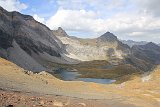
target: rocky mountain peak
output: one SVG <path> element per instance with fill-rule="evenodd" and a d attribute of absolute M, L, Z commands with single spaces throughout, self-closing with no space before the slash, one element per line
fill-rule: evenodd
<path fill-rule="evenodd" d="M 63 27 L 58 27 L 58 31 L 65 31 L 61 28 Z"/>
<path fill-rule="evenodd" d="M 64 30 L 60 27 L 59 26 L 57 30 L 53 30 L 53 34 L 57 36 L 65 37 L 69 35 L 64 31 L 66 30 Z"/>
<path fill-rule="evenodd" d="M 116 36 L 113 34 L 109 32 L 107 32 L 105 33 L 99 37 L 98 36 L 98 40 L 105 42 L 105 41 L 112 42 L 117 41 L 118 40 Z"/>

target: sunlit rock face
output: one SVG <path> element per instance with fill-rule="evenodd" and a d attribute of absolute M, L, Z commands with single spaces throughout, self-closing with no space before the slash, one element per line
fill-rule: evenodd
<path fill-rule="evenodd" d="M 118 59 L 122 59 L 127 55 L 130 53 L 129 47 L 128 46 L 123 44 L 118 40 L 116 36 L 109 32 L 107 32 L 101 36 L 97 38 L 93 39 L 84 39 L 73 37 L 68 36 L 65 32 L 62 33 L 61 31 L 63 31 L 58 29 L 57 31 L 53 31 L 54 34 L 65 44 L 66 44 L 66 51 L 68 52 L 67 54 L 69 57 L 84 61 L 99 60 L 109 60 Z M 56 33 L 58 34 L 57 36 Z"/>

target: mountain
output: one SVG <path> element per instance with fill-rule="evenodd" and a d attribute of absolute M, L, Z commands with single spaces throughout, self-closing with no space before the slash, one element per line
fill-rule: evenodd
<path fill-rule="evenodd" d="M 150 42 L 145 45 L 137 45 L 132 47 L 132 54 L 138 58 L 143 60 L 149 63 L 156 64 L 160 64 L 160 47 L 154 43 Z"/>
<path fill-rule="evenodd" d="M 122 43 L 126 44 L 131 47 L 135 45 L 144 45 L 148 43 L 149 42 L 143 41 L 139 41 L 127 40 L 121 40 Z"/>
<path fill-rule="evenodd" d="M 154 66 L 154 65 L 159 64 L 160 53 L 159 46 L 153 43 L 141 42 L 137 42 L 131 41 L 133 46 L 131 47 L 133 48 L 130 47 L 126 44 L 120 41 L 119 40 L 115 35 L 109 32 L 107 32 L 97 38 L 91 39 L 85 39 L 74 37 L 69 36 L 65 31 L 61 29 L 55 30 L 53 32 L 65 45 L 66 51 L 67 53 L 66 54 L 68 57 L 82 61 L 104 60 L 106 60 L 113 65 L 123 65 L 128 64 L 133 66 L 143 71 L 147 71 L 151 70 Z M 56 35 L 57 31 L 59 35 Z"/>
<path fill-rule="evenodd" d="M 160 47 L 156 44 L 152 42 L 146 42 L 144 41 L 138 42 L 130 40 L 126 41 L 125 40 L 121 42 L 128 44 L 131 48 L 131 53 L 132 53 L 130 57 L 131 58 L 129 58 L 132 63 L 132 65 L 135 65 L 145 71 L 148 71 L 156 65 L 160 64 Z M 134 61 L 136 60 L 134 59 L 141 60 L 137 62 L 138 61 Z M 131 60 L 132 58 L 132 62 Z M 140 63 L 141 62 L 143 63 Z"/>
<path fill-rule="evenodd" d="M 118 59 L 120 60 L 124 58 L 124 57 L 130 53 L 130 48 L 126 45 L 119 41 L 116 36 L 109 32 L 107 32 L 101 36 L 97 38 L 91 39 L 85 39 L 73 37 L 68 36 L 64 30 L 58 29 L 59 30 L 54 30 L 53 33 L 54 34 L 66 45 L 67 56 L 73 58 L 73 59 L 77 59 L 83 61 L 100 60 L 104 60 L 113 61 L 114 59 Z M 62 34 L 63 35 L 60 35 L 58 34 Z M 63 33 L 62 32 L 63 30 Z"/>
<path fill-rule="evenodd" d="M 18 12 L 8 12 L 1 7 L 0 8 L 0 57 L 2 57 L 13 62 L 22 67 L 28 70 L 37 71 L 47 70 L 46 69 L 46 64 L 47 62 L 68 63 L 73 61 L 62 54 L 66 52 L 65 51 L 64 46 L 60 40 L 55 36 L 49 28 L 42 24 L 36 21 L 35 21 L 33 17 L 28 15 L 24 15 Z"/>

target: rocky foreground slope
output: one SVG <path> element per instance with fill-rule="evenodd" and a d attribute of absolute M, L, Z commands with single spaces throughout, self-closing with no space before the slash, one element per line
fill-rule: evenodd
<path fill-rule="evenodd" d="M 4 59 L 0 58 L 0 79 L 1 77 L 0 86 L 0 106 L 5 107 L 10 105 L 14 107 L 40 106 L 53 107 L 99 107 L 101 104 L 101 107 L 160 107 L 160 69 L 158 68 L 153 71 L 150 75 L 145 75 L 142 77 L 134 77 L 134 79 L 117 85 L 118 84 L 105 85 L 93 83 L 88 83 L 77 81 L 72 82 L 62 81 L 57 79 L 51 75 L 45 72 L 37 73 L 39 74 L 34 74 L 30 71 L 27 71 L 8 61 Z M 61 96 L 55 96 L 59 94 Z"/>

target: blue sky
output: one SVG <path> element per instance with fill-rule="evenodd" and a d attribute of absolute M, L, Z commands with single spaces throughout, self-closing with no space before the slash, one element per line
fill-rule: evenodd
<path fill-rule="evenodd" d="M 22 13 L 32 15 L 37 14 L 42 17 L 47 18 L 51 17 L 56 12 L 58 8 L 57 2 L 54 0 L 50 1 L 52 0 L 20 0 L 21 2 L 26 4 L 28 7 L 28 8 L 21 11 Z"/>
<path fill-rule="evenodd" d="M 27 5 L 29 7 L 26 9 L 24 9 L 21 11 L 22 13 L 32 15 L 37 14 L 42 17 L 47 19 L 48 18 L 52 16 L 52 15 L 56 13 L 56 12 L 59 8 L 75 10 L 79 10 L 83 9 L 87 11 L 100 11 L 103 15 L 99 17 L 104 18 L 106 18 L 111 16 L 120 11 L 131 11 L 132 9 L 132 5 L 126 5 L 130 3 L 130 1 L 128 0 L 123 0 L 125 4 L 116 4 L 119 5 L 125 6 L 125 8 L 121 7 L 122 8 L 114 8 L 110 6 L 109 8 L 109 5 L 107 10 L 107 5 L 103 4 L 98 5 L 98 7 L 97 8 L 95 4 L 90 4 L 90 2 L 85 2 L 85 0 L 69 0 L 67 1 L 69 2 L 65 2 L 68 0 L 41 0 L 42 1 L 36 0 L 18 0 L 21 2 Z M 107 3 L 111 3 L 113 1 L 111 0 L 101 0 Z M 75 2 L 70 2 L 73 1 Z M 71 5 L 69 4 L 72 3 Z M 110 11 L 111 10 L 113 11 Z"/>
<path fill-rule="evenodd" d="M 160 0 L 0 0 L 0 5 L 9 11 L 18 11 L 24 14 L 28 14 L 33 16 L 36 20 L 46 25 L 53 30 L 59 28 L 57 27 L 62 27 L 68 34 L 72 36 L 76 36 L 84 38 L 94 38 L 99 36 L 108 31 L 113 33 L 121 39 L 129 39 L 139 41 L 152 41 L 158 43 L 160 42 Z"/>

